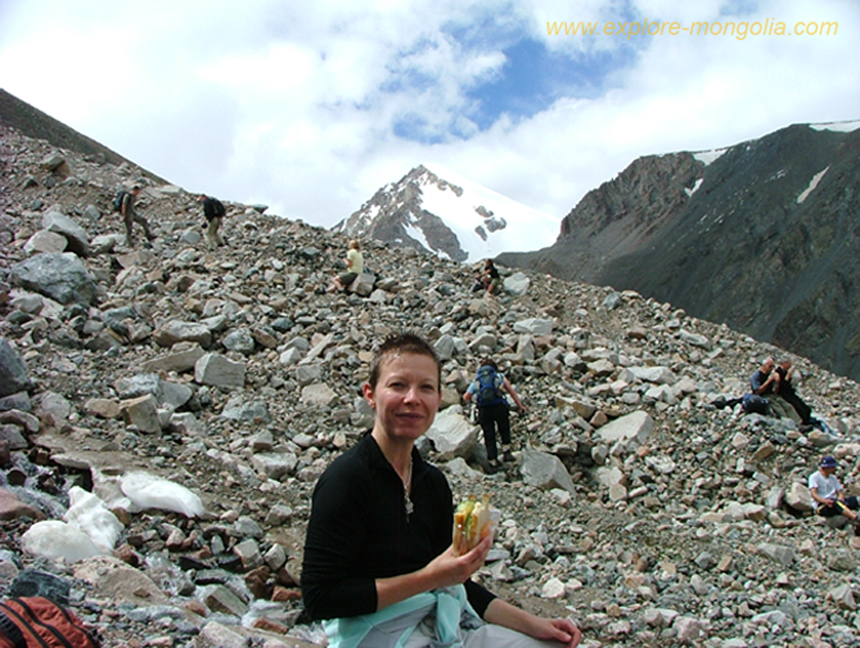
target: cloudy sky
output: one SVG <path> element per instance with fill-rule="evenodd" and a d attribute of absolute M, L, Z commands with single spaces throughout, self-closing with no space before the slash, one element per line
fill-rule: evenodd
<path fill-rule="evenodd" d="M 613 177 L 639 155 L 727 146 L 796 123 L 860 119 L 860 3 L 855 0 L 491 0 L 242 0 L 152 0 L 143 4 L 117 0 L 0 0 L 0 87 L 178 185 L 231 200 L 269 204 L 273 213 L 328 227 L 348 216 L 380 187 L 423 163 L 444 167 L 560 220 L 588 190 Z M 594 34 L 564 34 L 580 22 L 593 24 Z"/>

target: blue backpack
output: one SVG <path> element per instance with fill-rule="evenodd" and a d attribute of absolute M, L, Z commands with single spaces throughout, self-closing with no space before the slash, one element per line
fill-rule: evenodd
<path fill-rule="evenodd" d="M 484 365 L 478 371 L 477 378 L 479 384 L 477 394 L 477 403 L 479 407 L 484 407 L 492 405 L 501 404 L 506 402 L 503 394 L 497 386 L 496 383 L 497 372 L 492 366 Z"/>

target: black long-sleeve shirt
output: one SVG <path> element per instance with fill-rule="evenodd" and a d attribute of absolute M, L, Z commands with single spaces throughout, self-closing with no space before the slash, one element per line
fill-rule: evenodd
<path fill-rule="evenodd" d="M 305 607 L 313 619 L 341 618 L 376 612 L 378 603 L 375 580 L 418 571 L 449 547 L 452 538 L 453 516 L 452 494 L 444 475 L 435 467 L 423 461 L 417 450 L 413 450 L 413 464 L 411 500 L 415 509 L 407 517 L 402 481 L 369 433 L 355 446 L 336 459 L 321 476 L 314 490 L 312 510 L 307 532 L 301 581 Z M 468 600 L 481 617 L 495 596 L 470 580 L 465 583 Z"/>

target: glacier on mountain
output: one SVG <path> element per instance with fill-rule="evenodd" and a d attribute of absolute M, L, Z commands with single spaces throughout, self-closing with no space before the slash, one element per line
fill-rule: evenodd
<path fill-rule="evenodd" d="M 426 250 L 456 261 L 473 262 L 483 258 L 492 258 L 505 251 L 534 250 L 551 245 L 558 236 L 561 220 L 521 204 L 438 165 L 434 165 L 432 169 L 422 165 L 413 169 L 398 182 L 385 185 L 356 212 L 333 228 L 352 236 L 367 236 L 391 243 Z"/>

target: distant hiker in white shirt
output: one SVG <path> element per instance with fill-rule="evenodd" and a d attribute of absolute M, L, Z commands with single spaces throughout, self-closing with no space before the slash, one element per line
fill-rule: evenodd
<path fill-rule="evenodd" d="M 853 524 L 855 536 L 860 536 L 860 524 L 857 511 L 860 510 L 860 502 L 856 496 L 845 496 L 845 492 L 839 479 L 834 475 L 838 464 L 834 457 L 828 455 L 821 459 L 818 470 L 809 477 L 808 485 L 812 498 L 814 507 L 819 515 L 830 518 L 841 515 L 847 517 Z"/>

